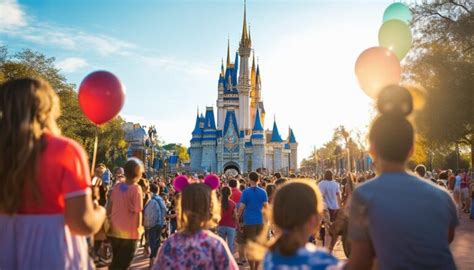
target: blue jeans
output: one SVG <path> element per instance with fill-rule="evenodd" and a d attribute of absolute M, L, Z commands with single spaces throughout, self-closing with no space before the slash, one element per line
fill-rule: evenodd
<path fill-rule="evenodd" d="M 231 252 L 232 254 L 234 250 L 234 243 L 236 235 L 236 229 L 232 227 L 224 226 L 218 226 L 218 228 L 217 230 L 220 237 L 222 238 L 226 241 Z"/>
<path fill-rule="evenodd" d="M 157 252 L 161 244 L 161 235 L 162 227 L 161 225 L 157 225 L 153 227 L 145 230 L 148 239 L 150 250 L 150 258 L 155 258 L 157 254 Z"/>

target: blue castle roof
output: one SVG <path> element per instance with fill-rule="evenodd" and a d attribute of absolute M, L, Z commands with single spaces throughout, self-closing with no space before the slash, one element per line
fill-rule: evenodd
<path fill-rule="evenodd" d="M 292 129 L 290 127 L 289 134 L 289 140 L 288 138 L 289 143 L 297 143 L 295 137 L 295 136 Z"/>
<path fill-rule="evenodd" d="M 202 135 L 202 128 L 201 130 L 200 125 L 201 119 L 198 114 L 196 117 L 196 120 L 195 127 L 192 133 L 193 136 L 200 135 Z"/>
<path fill-rule="evenodd" d="M 277 121 L 274 121 L 272 133 L 271 142 L 279 142 L 279 143 L 283 142 L 283 141 L 279 133 L 278 128 L 276 122 Z"/>
<path fill-rule="evenodd" d="M 253 131 L 262 131 L 264 130 L 262 125 L 261 123 L 261 119 L 259 110 L 257 107 L 256 114 L 254 124 Z"/>
<path fill-rule="evenodd" d="M 204 120 L 204 124 L 202 140 L 205 141 L 215 141 L 217 136 L 215 121 L 214 117 L 213 108 L 211 107 L 207 107 L 205 116 Z"/>
<path fill-rule="evenodd" d="M 235 55 L 234 68 L 234 76 L 237 77 L 237 73 L 239 65 L 239 56 L 237 51 Z"/>
<path fill-rule="evenodd" d="M 212 107 L 208 107 L 206 110 L 204 125 L 204 129 L 211 129 L 215 130 L 216 128 L 214 116 L 213 109 Z"/>

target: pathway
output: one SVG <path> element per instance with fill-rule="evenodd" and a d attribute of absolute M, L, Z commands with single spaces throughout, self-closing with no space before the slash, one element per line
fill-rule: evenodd
<path fill-rule="evenodd" d="M 451 249 L 455 259 L 457 265 L 459 270 L 470 270 L 474 264 L 474 258 L 473 254 L 474 246 L 474 220 L 470 220 L 467 215 L 463 215 L 462 219 L 460 221 L 461 225 L 457 228 L 454 242 L 451 245 Z M 132 270 L 147 270 L 149 262 L 147 256 L 146 258 L 143 252 L 143 248 L 140 248 L 135 257 L 131 267 Z M 346 259 L 343 251 L 341 242 L 339 240 L 335 247 L 334 254 L 336 257 L 342 260 Z M 250 269 L 247 267 L 241 267 L 241 269 Z"/>

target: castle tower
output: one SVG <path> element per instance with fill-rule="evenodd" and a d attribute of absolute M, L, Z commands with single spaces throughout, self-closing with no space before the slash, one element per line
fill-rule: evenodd
<path fill-rule="evenodd" d="M 221 66 L 221 71 L 219 75 L 218 84 L 218 98 L 216 102 L 217 108 L 217 129 L 222 129 L 223 118 L 224 116 L 224 85 L 225 77 L 224 64 L 222 59 Z"/>
<path fill-rule="evenodd" d="M 298 166 L 298 144 L 296 140 L 292 129 L 290 127 L 289 131 L 288 142 L 290 149 L 290 165 L 289 163 L 290 171 L 291 169 L 294 173 L 297 170 Z"/>
<path fill-rule="evenodd" d="M 201 168 L 209 172 L 217 172 L 217 156 L 216 152 L 217 142 L 217 134 L 214 116 L 213 107 L 206 107 L 206 111 L 203 130 L 202 140 L 201 145 L 202 143 L 202 163 Z"/>
<path fill-rule="evenodd" d="M 256 92 L 256 76 L 255 57 L 255 53 L 253 53 L 252 63 L 251 72 L 250 71 L 251 77 L 251 81 L 250 102 L 250 115 L 251 119 L 255 119 L 255 116 L 257 108 L 258 102 L 255 98 Z"/>
<path fill-rule="evenodd" d="M 249 35 L 247 31 L 246 12 L 246 3 L 244 6 L 244 13 L 242 35 L 239 46 L 240 64 L 238 83 L 239 101 L 239 130 L 249 131 L 251 129 L 250 112 L 250 94 L 251 88 L 249 64 L 249 59 L 251 51 L 251 40 Z"/>
<path fill-rule="evenodd" d="M 202 135 L 203 129 L 202 131 L 203 123 L 202 119 L 199 115 L 199 112 L 197 113 L 195 127 L 192 133 L 192 138 L 190 142 L 191 144 L 189 151 L 190 152 L 191 164 L 191 168 L 198 170 L 201 169 L 202 155 Z"/>
<path fill-rule="evenodd" d="M 254 126 L 252 132 L 251 141 L 253 150 L 252 155 L 252 171 L 256 171 L 258 168 L 265 167 L 265 148 L 264 129 L 261 120 L 259 109 L 257 108 L 254 120 Z"/>
<path fill-rule="evenodd" d="M 282 168 L 282 160 L 283 156 L 282 151 L 283 145 L 283 141 L 279 133 L 278 128 L 276 122 L 276 120 L 274 120 L 272 135 L 270 142 L 273 148 L 273 171 L 276 172 L 280 171 Z"/>

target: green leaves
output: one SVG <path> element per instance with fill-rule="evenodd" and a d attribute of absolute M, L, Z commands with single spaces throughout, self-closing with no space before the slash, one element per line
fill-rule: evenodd
<path fill-rule="evenodd" d="M 41 78 L 48 81 L 58 94 L 60 101 L 62 114 L 58 120 L 58 124 L 62 131 L 63 135 L 71 138 L 77 141 L 83 145 L 91 157 L 92 154 L 96 126 L 86 119 L 79 107 L 75 85 L 68 83 L 66 79 L 54 65 L 55 58 L 51 57 L 47 57 L 41 53 L 26 49 L 13 55 L 9 55 L 7 47 L 0 45 L 0 83 L 7 80 L 24 77 L 32 77 Z M 99 142 L 97 158 L 98 163 L 104 163 L 111 167 L 122 165 L 126 158 L 127 145 L 124 139 L 124 132 L 122 128 L 124 121 L 122 118 L 118 117 L 108 123 L 98 128 L 99 136 Z M 108 106 L 105 101 L 104 106 Z"/>

